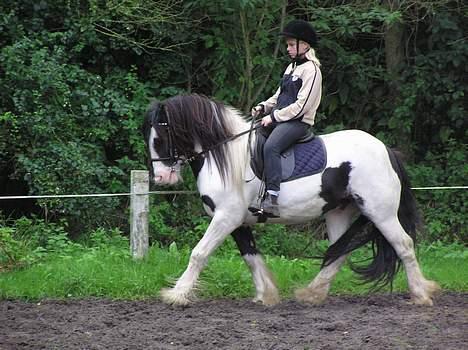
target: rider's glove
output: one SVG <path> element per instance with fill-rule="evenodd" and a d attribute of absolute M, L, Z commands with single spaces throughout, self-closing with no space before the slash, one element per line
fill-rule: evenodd
<path fill-rule="evenodd" d="M 255 118 L 263 114 L 264 114 L 265 109 L 264 105 L 260 105 L 262 104 L 256 106 L 251 109 L 251 116 Z"/>

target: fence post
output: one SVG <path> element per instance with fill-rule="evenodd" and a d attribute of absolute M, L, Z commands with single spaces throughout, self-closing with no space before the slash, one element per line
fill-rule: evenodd
<path fill-rule="evenodd" d="M 134 259 L 138 259 L 142 258 L 147 254 L 149 242 L 148 233 L 148 222 L 149 202 L 149 198 L 148 194 L 144 195 L 144 193 L 148 193 L 149 189 L 149 175 L 148 171 L 142 170 L 131 170 L 131 177 L 130 226 L 130 245 L 131 253 Z"/>

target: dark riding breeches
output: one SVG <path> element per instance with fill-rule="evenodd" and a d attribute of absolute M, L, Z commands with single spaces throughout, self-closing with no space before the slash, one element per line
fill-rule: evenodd
<path fill-rule="evenodd" d="M 302 137 L 306 135 L 309 125 L 299 120 L 293 120 L 287 122 L 277 123 L 261 129 L 261 133 L 268 138 L 267 139 L 264 145 L 263 153 L 264 159 L 264 170 L 266 186 L 266 190 L 279 191 L 282 176 L 281 161 L 281 154 L 293 144 Z"/>

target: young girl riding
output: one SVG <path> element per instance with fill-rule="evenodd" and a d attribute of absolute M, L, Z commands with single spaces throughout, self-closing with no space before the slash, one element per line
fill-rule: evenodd
<path fill-rule="evenodd" d="M 260 120 L 263 127 L 259 130 L 266 139 L 263 152 L 264 160 L 264 172 L 266 187 L 266 195 L 261 205 L 264 213 L 270 216 L 276 217 L 280 215 L 278 207 L 278 197 L 280 192 L 281 174 L 281 153 L 307 134 L 308 129 L 314 124 L 315 115 L 321 99 L 322 79 L 320 68 L 320 63 L 315 54 L 314 48 L 317 47 L 318 38 L 314 29 L 308 22 L 301 20 L 293 20 L 286 25 L 280 35 L 284 36 L 287 44 L 287 51 L 292 61 L 287 67 L 281 81 L 280 85 L 275 94 L 265 101 L 260 103 L 251 110 L 252 117 L 268 114 Z"/>

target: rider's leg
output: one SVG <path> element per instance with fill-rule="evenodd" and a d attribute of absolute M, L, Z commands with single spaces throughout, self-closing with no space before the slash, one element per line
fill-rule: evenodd
<path fill-rule="evenodd" d="M 298 120 L 290 121 L 276 124 L 265 143 L 263 151 L 264 159 L 264 170 L 266 182 L 266 189 L 268 194 L 263 206 L 264 211 L 269 212 L 274 211 L 279 213 L 277 206 L 277 198 L 279 194 L 282 173 L 281 164 L 281 153 L 287 149 L 299 139 L 306 135 L 309 125 Z"/>

